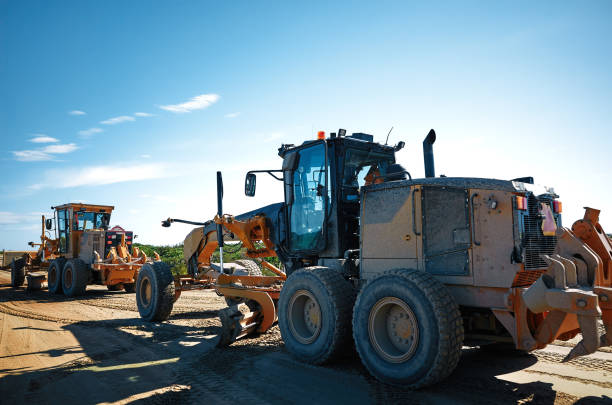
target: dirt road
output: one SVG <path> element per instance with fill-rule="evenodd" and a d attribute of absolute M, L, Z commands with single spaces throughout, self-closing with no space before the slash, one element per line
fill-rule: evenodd
<path fill-rule="evenodd" d="M 612 351 L 608 350 L 565 364 L 559 362 L 570 349 L 557 344 L 527 356 L 515 356 L 465 348 L 459 366 L 451 377 L 436 387 L 414 392 L 385 386 L 370 377 L 354 354 L 333 365 L 317 367 L 296 362 L 284 350 L 278 327 L 259 337 L 240 341 L 225 349 L 214 348 L 219 324 L 216 313 L 225 303 L 211 291 L 187 292 L 178 300 L 169 323 L 151 324 L 140 321 L 133 294 L 110 292 L 101 287 L 89 287 L 86 295 L 78 299 L 50 295 L 47 291 L 27 292 L 9 287 L 10 274 L 0 270 L 0 404 L 51 403 L 75 404 L 114 403 L 281 403 L 343 403 L 494 404 L 517 403 L 554 404 L 612 404 Z"/>

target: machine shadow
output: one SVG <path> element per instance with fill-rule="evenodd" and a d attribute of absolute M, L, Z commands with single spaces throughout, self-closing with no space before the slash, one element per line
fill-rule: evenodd
<path fill-rule="evenodd" d="M 113 402 L 150 392 L 147 397 L 180 399 L 189 394 L 189 388 L 167 389 L 176 384 L 189 385 L 191 377 L 184 379 L 176 366 L 185 361 L 192 361 L 189 348 L 200 346 L 199 351 L 205 351 L 214 348 L 214 341 L 208 337 L 217 333 L 218 327 L 194 327 L 172 324 L 143 322 L 139 317 L 133 319 L 84 321 L 62 326 L 64 330 L 70 331 L 81 346 L 61 349 L 54 349 L 34 353 L 41 356 L 58 357 L 65 353 L 82 353 L 83 357 L 78 361 L 33 371 L 24 371 L 20 367 L 4 370 L 7 375 L 0 379 L 0 390 L 3 394 L 2 404 L 31 402 L 36 403 L 94 404 L 102 402 Z M 88 387 L 84 391 L 79 387 Z"/>
<path fill-rule="evenodd" d="M 52 294 L 45 290 L 29 290 L 24 287 L 17 287 L 19 288 L 5 289 L 0 297 L 0 302 L 15 301 L 30 301 L 35 300 L 40 303 L 49 302 L 81 301 L 86 300 L 109 297 L 120 294 L 130 294 L 122 291 L 119 292 L 107 291 L 99 289 L 88 289 L 82 296 L 70 297 L 60 294 Z M 10 284 L 6 284 L 2 286 L 10 287 Z M 133 293 L 131 295 L 135 297 Z"/>

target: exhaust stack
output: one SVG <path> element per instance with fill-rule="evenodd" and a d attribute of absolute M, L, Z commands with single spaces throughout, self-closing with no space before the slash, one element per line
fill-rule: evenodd
<path fill-rule="evenodd" d="M 435 177 L 435 168 L 434 163 L 433 148 L 432 146 L 436 139 L 436 133 L 432 128 L 426 137 L 423 142 L 423 150 L 425 170 L 425 177 L 428 178 Z"/>

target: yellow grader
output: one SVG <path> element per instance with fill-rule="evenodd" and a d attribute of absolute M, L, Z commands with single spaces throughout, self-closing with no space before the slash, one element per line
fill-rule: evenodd
<path fill-rule="evenodd" d="M 127 292 L 134 292 L 135 281 L 139 270 L 143 265 L 153 262 L 145 254 L 136 247 L 132 247 L 133 233 L 119 229 L 108 229 L 113 206 L 71 203 L 50 208 L 55 211 L 53 219 L 42 216 L 42 226 L 41 243 L 28 242 L 31 247 L 38 246 L 38 250 L 11 261 L 11 282 L 13 287 L 20 287 L 28 279 L 28 289 L 40 289 L 46 280 L 49 292 L 57 294 L 63 293 L 68 296 L 76 296 L 84 293 L 88 284 L 97 284 L 106 285 L 109 290 L 116 291 L 123 289 Z M 154 261 L 160 261 L 156 252 Z"/>
<path fill-rule="evenodd" d="M 140 272 L 137 282 L 137 301 L 142 318 L 158 321 L 168 318 L 174 301 L 184 289 L 214 287 L 231 306 L 220 313 L 223 326 L 219 344 L 227 344 L 250 333 L 264 332 L 277 321 L 287 350 L 299 360 L 313 364 L 327 363 L 354 346 L 367 371 L 383 382 L 415 389 L 441 381 L 457 367 L 463 345 L 494 345 L 524 351 L 537 350 L 556 340 L 569 340 L 581 333 L 583 339 L 568 353 L 565 362 L 612 344 L 612 248 L 598 220 L 599 211 L 591 208 L 570 229 L 562 226 L 562 205 L 553 189 L 535 185 L 532 177 L 504 180 L 435 176 L 433 150 L 436 134 L 432 129 L 423 142 L 426 178 L 414 179 L 395 160 L 395 153 L 405 145 L 402 141 L 394 147 L 374 142 L 372 135 L 342 131 L 297 145 L 282 145 L 278 152 L 283 161 L 281 170 L 249 171 L 245 181 L 245 195 L 255 195 L 256 173 L 267 173 L 283 183 L 284 201 L 236 217 L 222 214 L 222 188 L 218 172 L 218 212 L 213 221 L 202 223 L 173 219 L 164 220 L 163 226 L 176 221 L 198 225 L 185 239 L 184 253 L 189 275 L 173 278 L 168 265 L 158 262 Z M 213 252 L 228 240 L 241 240 L 251 260 L 277 255 L 285 272 L 262 260 L 261 264 L 277 275 L 263 278 L 244 265 L 210 263 Z"/>

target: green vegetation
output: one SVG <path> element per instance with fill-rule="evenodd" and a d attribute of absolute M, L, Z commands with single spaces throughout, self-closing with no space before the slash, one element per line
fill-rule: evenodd
<path fill-rule="evenodd" d="M 172 271 L 174 275 L 187 274 L 187 266 L 183 256 L 183 245 L 179 244 L 172 246 L 158 246 L 136 243 L 132 245 L 144 251 L 148 257 L 154 257 L 153 251 L 157 252 L 160 256 L 161 260 L 168 264 L 172 267 Z M 225 264 L 240 259 L 249 259 L 246 255 L 246 249 L 241 245 L 232 245 L 226 244 L 225 247 L 223 257 Z M 280 267 L 280 260 L 276 257 L 269 257 L 264 259 L 275 266 Z M 212 254 L 211 262 L 219 262 L 219 248 Z M 263 275 L 275 276 L 268 269 L 262 268 Z"/>

